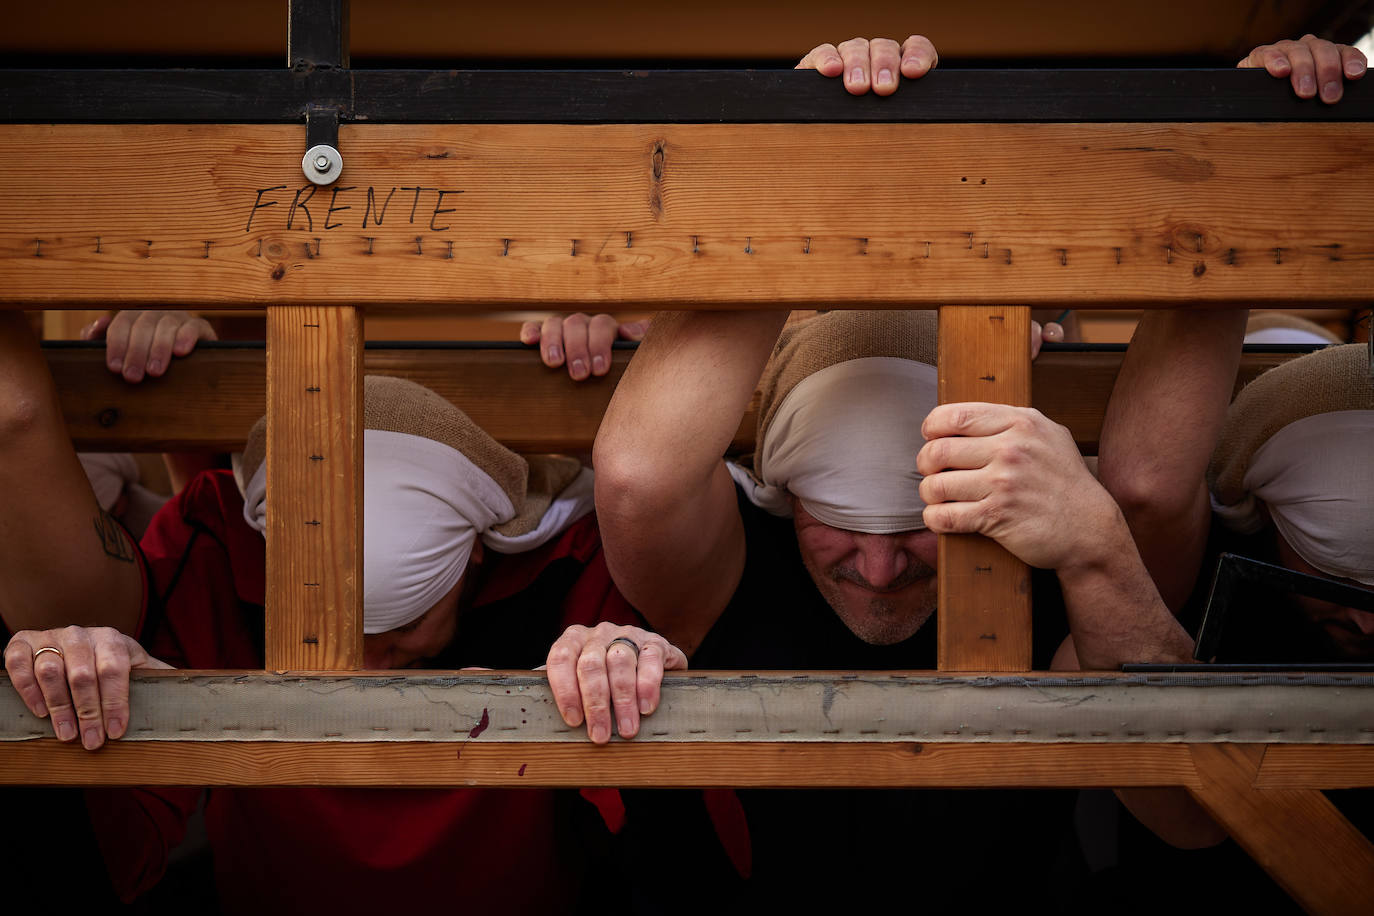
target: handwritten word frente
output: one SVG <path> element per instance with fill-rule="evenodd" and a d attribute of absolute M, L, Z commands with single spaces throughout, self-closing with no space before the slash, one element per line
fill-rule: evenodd
<path fill-rule="evenodd" d="M 444 206 L 445 198 L 463 194 L 461 190 L 417 186 L 384 188 L 338 187 L 324 188 L 311 183 L 295 189 L 285 185 L 258 189 L 247 216 L 245 231 L 249 233 L 256 219 L 261 229 L 264 220 L 270 220 L 287 230 L 316 231 L 315 220 L 321 219 L 321 230 L 330 230 L 350 225 L 359 225 L 364 229 L 374 226 L 383 226 L 394 198 L 401 191 L 394 223 L 405 212 L 408 224 L 414 225 L 418 219 L 432 231 L 447 231 L 451 226 L 437 224 L 443 215 L 455 212 L 456 208 Z M 348 216 L 340 215 L 352 210 Z"/>

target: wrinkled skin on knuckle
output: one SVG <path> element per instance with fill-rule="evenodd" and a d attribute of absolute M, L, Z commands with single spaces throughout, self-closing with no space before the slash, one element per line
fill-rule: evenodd
<path fill-rule="evenodd" d="M 45 694 L 65 687 L 64 669 L 61 663 L 46 654 L 33 662 L 33 677 L 44 690 Z"/>
<path fill-rule="evenodd" d="M 547 658 L 546 663 L 549 668 L 564 668 L 573 665 L 579 653 L 576 648 L 560 640 L 551 648 Z"/>
<path fill-rule="evenodd" d="M 130 669 L 126 659 L 103 656 L 96 661 L 96 669 L 97 677 L 101 680 L 110 680 L 118 678 L 127 674 Z"/>
<path fill-rule="evenodd" d="M 577 659 L 576 668 L 580 680 L 597 676 L 605 670 L 604 659 L 597 653 L 584 651 Z"/>

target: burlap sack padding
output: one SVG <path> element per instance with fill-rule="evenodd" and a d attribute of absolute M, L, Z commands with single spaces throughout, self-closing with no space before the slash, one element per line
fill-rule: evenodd
<path fill-rule="evenodd" d="M 1281 329 L 1305 332 L 1319 336 L 1331 344 L 1339 344 L 1343 341 L 1335 334 L 1321 325 L 1302 317 L 1281 312 L 1264 312 L 1262 313 L 1251 313 L 1247 321 L 1246 334 L 1273 329 Z"/>
<path fill-rule="evenodd" d="M 937 361 L 937 343 L 938 313 L 932 310 L 910 311 L 884 310 L 841 310 L 823 313 L 784 328 L 762 374 L 759 386 L 759 418 L 756 433 L 756 447 L 760 452 L 767 431 L 781 403 L 796 385 L 819 370 L 853 359 L 872 357 L 898 357 L 935 365 Z M 757 470 L 757 451 L 748 465 Z"/>
<path fill-rule="evenodd" d="M 364 428 L 415 435 L 445 444 L 461 452 L 495 481 L 506 493 L 516 510 L 516 517 L 495 529 L 503 535 L 516 536 L 533 531 L 555 495 L 575 478 L 581 464 L 570 458 L 539 459 L 537 469 L 532 469 L 525 459 L 499 444 L 457 407 L 438 394 L 414 382 L 400 378 L 371 375 L 365 378 L 364 405 Z M 250 480 L 265 459 L 266 418 L 262 417 L 253 428 L 243 451 L 242 470 L 244 481 Z"/>
<path fill-rule="evenodd" d="M 558 455 L 533 455 L 526 458 L 529 470 L 528 479 L 523 508 L 517 506 L 518 514 L 511 521 L 495 526 L 493 530 L 506 537 L 516 538 L 534 531 L 556 497 L 577 478 L 583 469 L 581 462 L 571 457 Z"/>
<path fill-rule="evenodd" d="M 1208 470 L 1208 482 L 1221 505 L 1235 505 L 1245 497 L 1243 481 L 1255 451 L 1280 429 L 1295 421 L 1318 414 L 1337 411 L 1374 409 L 1374 383 L 1369 376 L 1368 349 L 1366 344 L 1348 344 L 1314 352 L 1267 371 L 1244 388 L 1230 408 L 1220 440 Z"/>

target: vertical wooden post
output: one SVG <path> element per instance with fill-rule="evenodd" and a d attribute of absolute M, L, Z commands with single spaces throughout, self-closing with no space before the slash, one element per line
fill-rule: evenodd
<path fill-rule="evenodd" d="M 1319 789 L 1258 789 L 1254 785 L 1266 747 L 1257 745 L 1203 744 L 1189 748 L 1203 788 L 1188 791 L 1261 867 L 1309 913 L 1336 914 L 1366 914 L 1374 911 L 1374 845 L 1341 814 Z"/>
<path fill-rule="evenodd" d="M 267 484 L 266 667 L 271 670 L 357 669 L 362 663 L 361 569 L 362 565 L 362 330 L 359 310 L 349 307 L 273 306 L 267 309 Z"/>
<path fill-rule="evenodd" d="M 939 541 L 938 578 L 938 669 L 964 671 L 1026 671 L 1031 667 L 1031 601 L 1029 568 L 993 541 L 979 535 L 941 535 Z M 939 402 L 979 401 L 1029 406 L 1031 402 L 1029 338 L 1030 309 L 1022 306 L 961 306 L 940 308 L 939 349 Z"/>

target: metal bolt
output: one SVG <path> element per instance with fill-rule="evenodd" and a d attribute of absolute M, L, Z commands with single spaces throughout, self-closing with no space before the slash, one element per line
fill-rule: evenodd
<path fill-rule="evenodd" d="M 325 155 L 318 155 L 315 160 L 315 167 L 318 171 L 323 172 L 327 171 L 330 165 L 329 158 Z"/>

